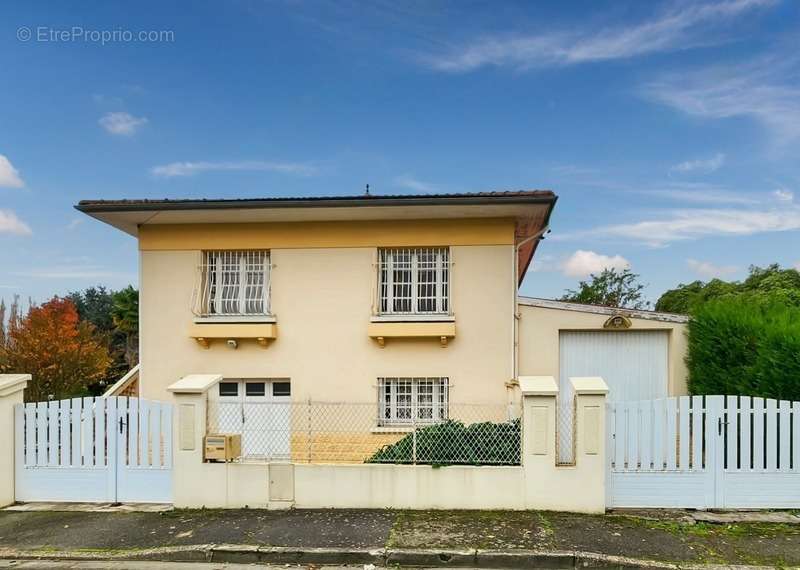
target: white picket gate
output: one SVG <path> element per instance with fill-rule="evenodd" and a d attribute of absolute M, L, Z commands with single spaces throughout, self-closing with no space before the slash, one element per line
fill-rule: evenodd
<path fill-rule="evenodd" d="M 607 505 L 614 507 L 749 508 L 800 508 L 800 403 L 738 396 L 685 396 L 683 397 L 608 404 L 608 458 Z"/>
<path fill-rule="evenodd" d="M 15 496 L 17 501 L 126 502 L 172 502 L 172 404 L 123 397 L 83 398 L 15 405 Z"/>

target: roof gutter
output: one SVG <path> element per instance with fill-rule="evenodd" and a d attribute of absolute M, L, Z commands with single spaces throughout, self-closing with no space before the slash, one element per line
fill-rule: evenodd
<path fill-rule="evenodd" d="M 328 198 L 308 200 L 285 199 L 221 200 L 151 201 L 97 201 L 85 200 L 78 203 L 75 208 L 84 213 L 100 213 L 119 212 L 240 209 L 322 208 L 349 207 L 414 206 L 455 205 L 524 204 L 550 204 L 554 206 L 557 196 L 474 196 L 405 198 L 401 197 L 383 198 L 379 197 L 361 198 Z"/>

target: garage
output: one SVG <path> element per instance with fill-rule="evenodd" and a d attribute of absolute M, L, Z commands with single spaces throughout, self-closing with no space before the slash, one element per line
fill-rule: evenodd
<path fill-rule="evenodd" d="M 684 360 L 686 353 L 686 316 L 650 311 L 597 306 L 526 297 L 519 297 L 520 324 L 519 329 L 519 376 L 553 376 L 559 383 L 558 449 L 560 463 L 569 464 L 573 461 L 572 424 L 573 420 L 573 401 L 570 377 L 601 376 L 609 386 L 608 400 L 617 402 L 659 398 L 687 394 L 687 373 Z"/>
<path fill-rule="evenodd" d="M 571 396 L 570 377 L 601 376 L 609 386 L 609 401 L 628 401 L 667 397 L 669 370 L 668 358 L 669 344 L 669 335 L 667 331 L 650 330 L 642 331 L 559 331 L 559 385 L 562 394 Z"/>

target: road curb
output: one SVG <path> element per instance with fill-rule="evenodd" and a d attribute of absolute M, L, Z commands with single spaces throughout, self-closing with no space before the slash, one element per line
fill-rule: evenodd
<path fill-rule="evenodd" d="M 172 562 L 191 562 L 341 565 L 373 564 L 379 566 L 494 568 L 511 569 L 544 568 L 552 569 L 629 568 L 660 570 L 712 570 L 731 569 L 729 565 L 680 564 L 587 552 L 510 550 L 375 549 L 269 547 L 250 545 L 221 544 L 201 544 L 186 546 L 176 546 L 134 550 L 118 550 L 68 551 L 0 549 L 0 558 L 26 560 L 70 560 L 99 561 L 146 560 Z M 737 570 L 757 570 L 772 568 L 767 566 L 736 566 Z"/>

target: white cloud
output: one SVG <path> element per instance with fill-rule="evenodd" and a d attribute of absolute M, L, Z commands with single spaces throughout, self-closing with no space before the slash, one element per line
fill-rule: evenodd
<path fill-rule="evenodd" d="M 419 180 L 410 175 L 405 175 L 395 178 L 393 182 L 396 186 L 422 193 L 435 193 L 441 191 L 439 187 L 431 183 Z"/>
<path fill-rule="evenodd" d="M 711 236 L 738 236 L 769 232 L 800 230 L 800 207 L 790 206 L 780 209 L 760 210 L 750 209 L 714 209 L 670 210 L 663 217 L 631 223 L 602 226 L 591 230 L 555 236 L 551 239 L 564 241 L 579 238 L 594 237 L 617 238 L 627 240 L 634 240 L 655 247 L 661 247 L 675 241 L 694 239 Z"/>
<path fill-rule="evenodd" d="M 259 161 L 208 162 L 203 161 L 199 162 L 175 162 L 164 165 L 156 166 L 151 169 L 151 173 L 156 176 L 169 178 L 174 177 L 191 176 L 199 173 L 213 171 L 266 171 L 307 176 L 316 173 L 317 169 L 313 165 L 302 163 Z"/>
<path fill-rule="evenodd" d="M 144 125 L 148 123 L 148 119 L 144 117 L 135 117 L 126 112 L 109 112 L 99 119 L 98 123 L 108 132 L 111 134 L 122 136 L 132 136 Z"/>
<path fill-rule="evenodd" d="M 775 4 L 776 0 L 721 0 L 716 2 L 680 3 L 654 18 L 634 25 L 602 28 L 598 30 L 586 26 L 583 30 L 550 32 L 536 35 L 500 36 L 485 37 L 459 47 L 445 54 L 428 55 L 422 58 L 423 62 L 435 69 L 450 72 L 466 72 L 488 65 L 523 68 L 563 66 L 608 60 L 623 59 L 654 53 L 677 51 L 716 43 L 712 31 L 730 19 L 757 8 Z"/>
<path fill-rule="evenodd" d="M 718 153 L 708 159 L 700 159 L 685 161 L 673 166 L 671 170 L 677 172 L 683 173 L 696 172 L 709 173 L 714 172 L 720 168 L 725 163 L 725 155 L 722 153 Z"/>
<path fill-rule="evenodd" d="M 18 172 L 5 155 L 0 154 L 0 187 L 21 188 L 25 185 Z"/>
<path fill-rule="evenodd" d="M 678 73 L 667 74 L 644 86 L 642 92 L 645 97 L 676 109 L 686 114 L 707 119 L 750 118 L 767 129 L 778 143 L 785 144 L 800 137 L 800 88 L 789 80 L 797 76 L 800 61 L 797 56 L 784 54 L 735 64 L 703 68 L 692 71 L 683 70 Z"/>
<path fill-rule="evenodd" d="M 709 262 L 700 261 L 693 259 L 688 259 L 687 264 L 691 270 L 704 279 L 709 279 L 717 277 L 723 277 L 734 273 L 739 269 L 735 266 L 721 266 L 715 265 Z"/>
<path fill-rule="evenodd" d="M 794 194 L 792 191 L 782 188 L 780 188 L 775 190 L 772 194 L 777 201 L 783 202 L 787 202 L 791 203 L 794 199 Z"/>
<path fill-rule="evenodd" d="M 619 255 L 609 256 L 585 250 L 578 250 L 565 260 L 561 266 L 563 274 L 569 277 L 585 277 L 594 273 L 599 273 L 606 269 L 626 269 L 630 267 L 630 261 Z"/>
<path fill-rule="evenodd" d="M 798 271 L 800 271 L 800 261 L 799 261 L 794 264 L 794 268 Z"/>
<path fill-rule="evenodd" d="M 85 221 L 81 218 L 74 218 L 67 224 L 66 229 L 70 231 L 74 230 Z"/>
<path fill-rule="evenodd" d="M 0 234 L 7 233 L 7 234 L 23 236 L 32 235 L 32 230 L 26 223 L 19 219 L 13 211 L 7 210 L 0 210 Z"/>
<path fill-rule="evenodd" d="M 701 183 L 669 183 L 663 187 L 650 190 L 641 190 L 640 193 L 662 199 L 689 203 L 704 204 L 726 204 L 730 205 L 737 204 L 758 204 L 764 200 L 754 195 L 731 191 L 718 186 Z"/>
<path fill-rule="evenodd" d="M 554 271 L 557 267 L 555 262 L 556 258 L 552 255 L 548 254 L 537 254 L 532 261 L 529 270 L 533 272 Z"/>

